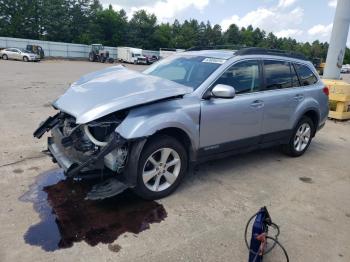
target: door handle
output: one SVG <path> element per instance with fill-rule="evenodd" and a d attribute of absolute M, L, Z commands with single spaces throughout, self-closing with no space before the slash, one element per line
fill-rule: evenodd
<path fill-rule="evenodd" d="M 264 106 L 264 104 L 262 100 L 256 100 L 251 103 L 251 107 L 258 108 L 260 108 Z"/>
<path fill-rule="evenodd" d="M 294 96 L 294 100 L 299 101 L 303 100 L 304 99 L 304 95 L 300 94 L 298 94 Z"/>

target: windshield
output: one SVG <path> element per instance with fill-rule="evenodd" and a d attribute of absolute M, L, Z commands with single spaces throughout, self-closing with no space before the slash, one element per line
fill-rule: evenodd
<path fill-rule="evenodd" d="M 199 87 L 218 67 L 226 61 L 222 59 L 209 58 L 202 56 L 177 55 L 166 58 L 155 64 L 142 73 L 157 76 L 163 78 L 191 87 L 195 89 Z"/>

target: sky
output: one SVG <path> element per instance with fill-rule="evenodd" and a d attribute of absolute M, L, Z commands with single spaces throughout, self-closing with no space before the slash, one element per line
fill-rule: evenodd
<path fill-rule="evenodd" d="M 267 32 L 271 32 L 280 37 L 291 37 L 303 42 L 317 40 L 329 42 L 332 29 L 332 25 L 336 7 L 337 0 L 247 0 L 243 1 L 233 0 L 100 0 L 104 7 L 108 7 L 110 3 L 115 10 L 124 9 L 130 18 L 135 11 L 142 9 L 154 14 L 158 17 L 158 22 L 168 22 L 172 23 L 175 19 L 182 21 L 193 18 L 203 22 L 210 21 L 211 25 L 220 24 L 224 32 L 230 24 L 234 23 L 241 27 L 250 25 L 261 28 Z M 350 48 L 350 35 L 347 44 Z"/>

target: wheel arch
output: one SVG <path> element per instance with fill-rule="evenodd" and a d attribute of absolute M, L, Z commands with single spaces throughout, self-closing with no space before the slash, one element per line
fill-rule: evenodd
<path fill-rule="evenodd" d="M 320 115 L 317 109 L 315 108 L 309 108 L 305 110 L 300 115 L 294 125 L 294 128 L 297 125 L 301 118 L 305 116 L 311 119 L 314 125 L 314 128 L 312 136 L 313 137 L 315 136 L 320 119 Z"/>
<path fill-rule="evenodd" d="M 190 137 L 183 129 L 176 127 L 169 127 L 159 130 L 152 135 L 151 137 L 162 134 L 162 135 L 166 135 L 174 138 L 180 142 L 183 146 L 186 151 L 188 156 L 188 160 L 190 161 L 195 159 L 195 151 Z"/>

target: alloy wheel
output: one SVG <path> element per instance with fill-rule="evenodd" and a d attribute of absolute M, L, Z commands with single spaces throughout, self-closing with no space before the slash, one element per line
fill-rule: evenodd
<path fill-rule="evenodd" d="M 170 148 L 161 148 L 151 154 L 147 159 L 144 166 L 142 176 L 143 181 L 146 187 L 150 190 L 154 192 L 159 192 L 165 190 L 174 184 L 180 172 L 181 168 L 181 160 L 178 153 L 174 149 Z"/>
<path fill-rule="evenodd" d="M 309 124 L 307 123 L 303 123 L 298 129 L 295 135 L 294 140 L 294 149 L 298 152 L 302 152 L 307 146 L 311 138 L 311 128 Z"/>

